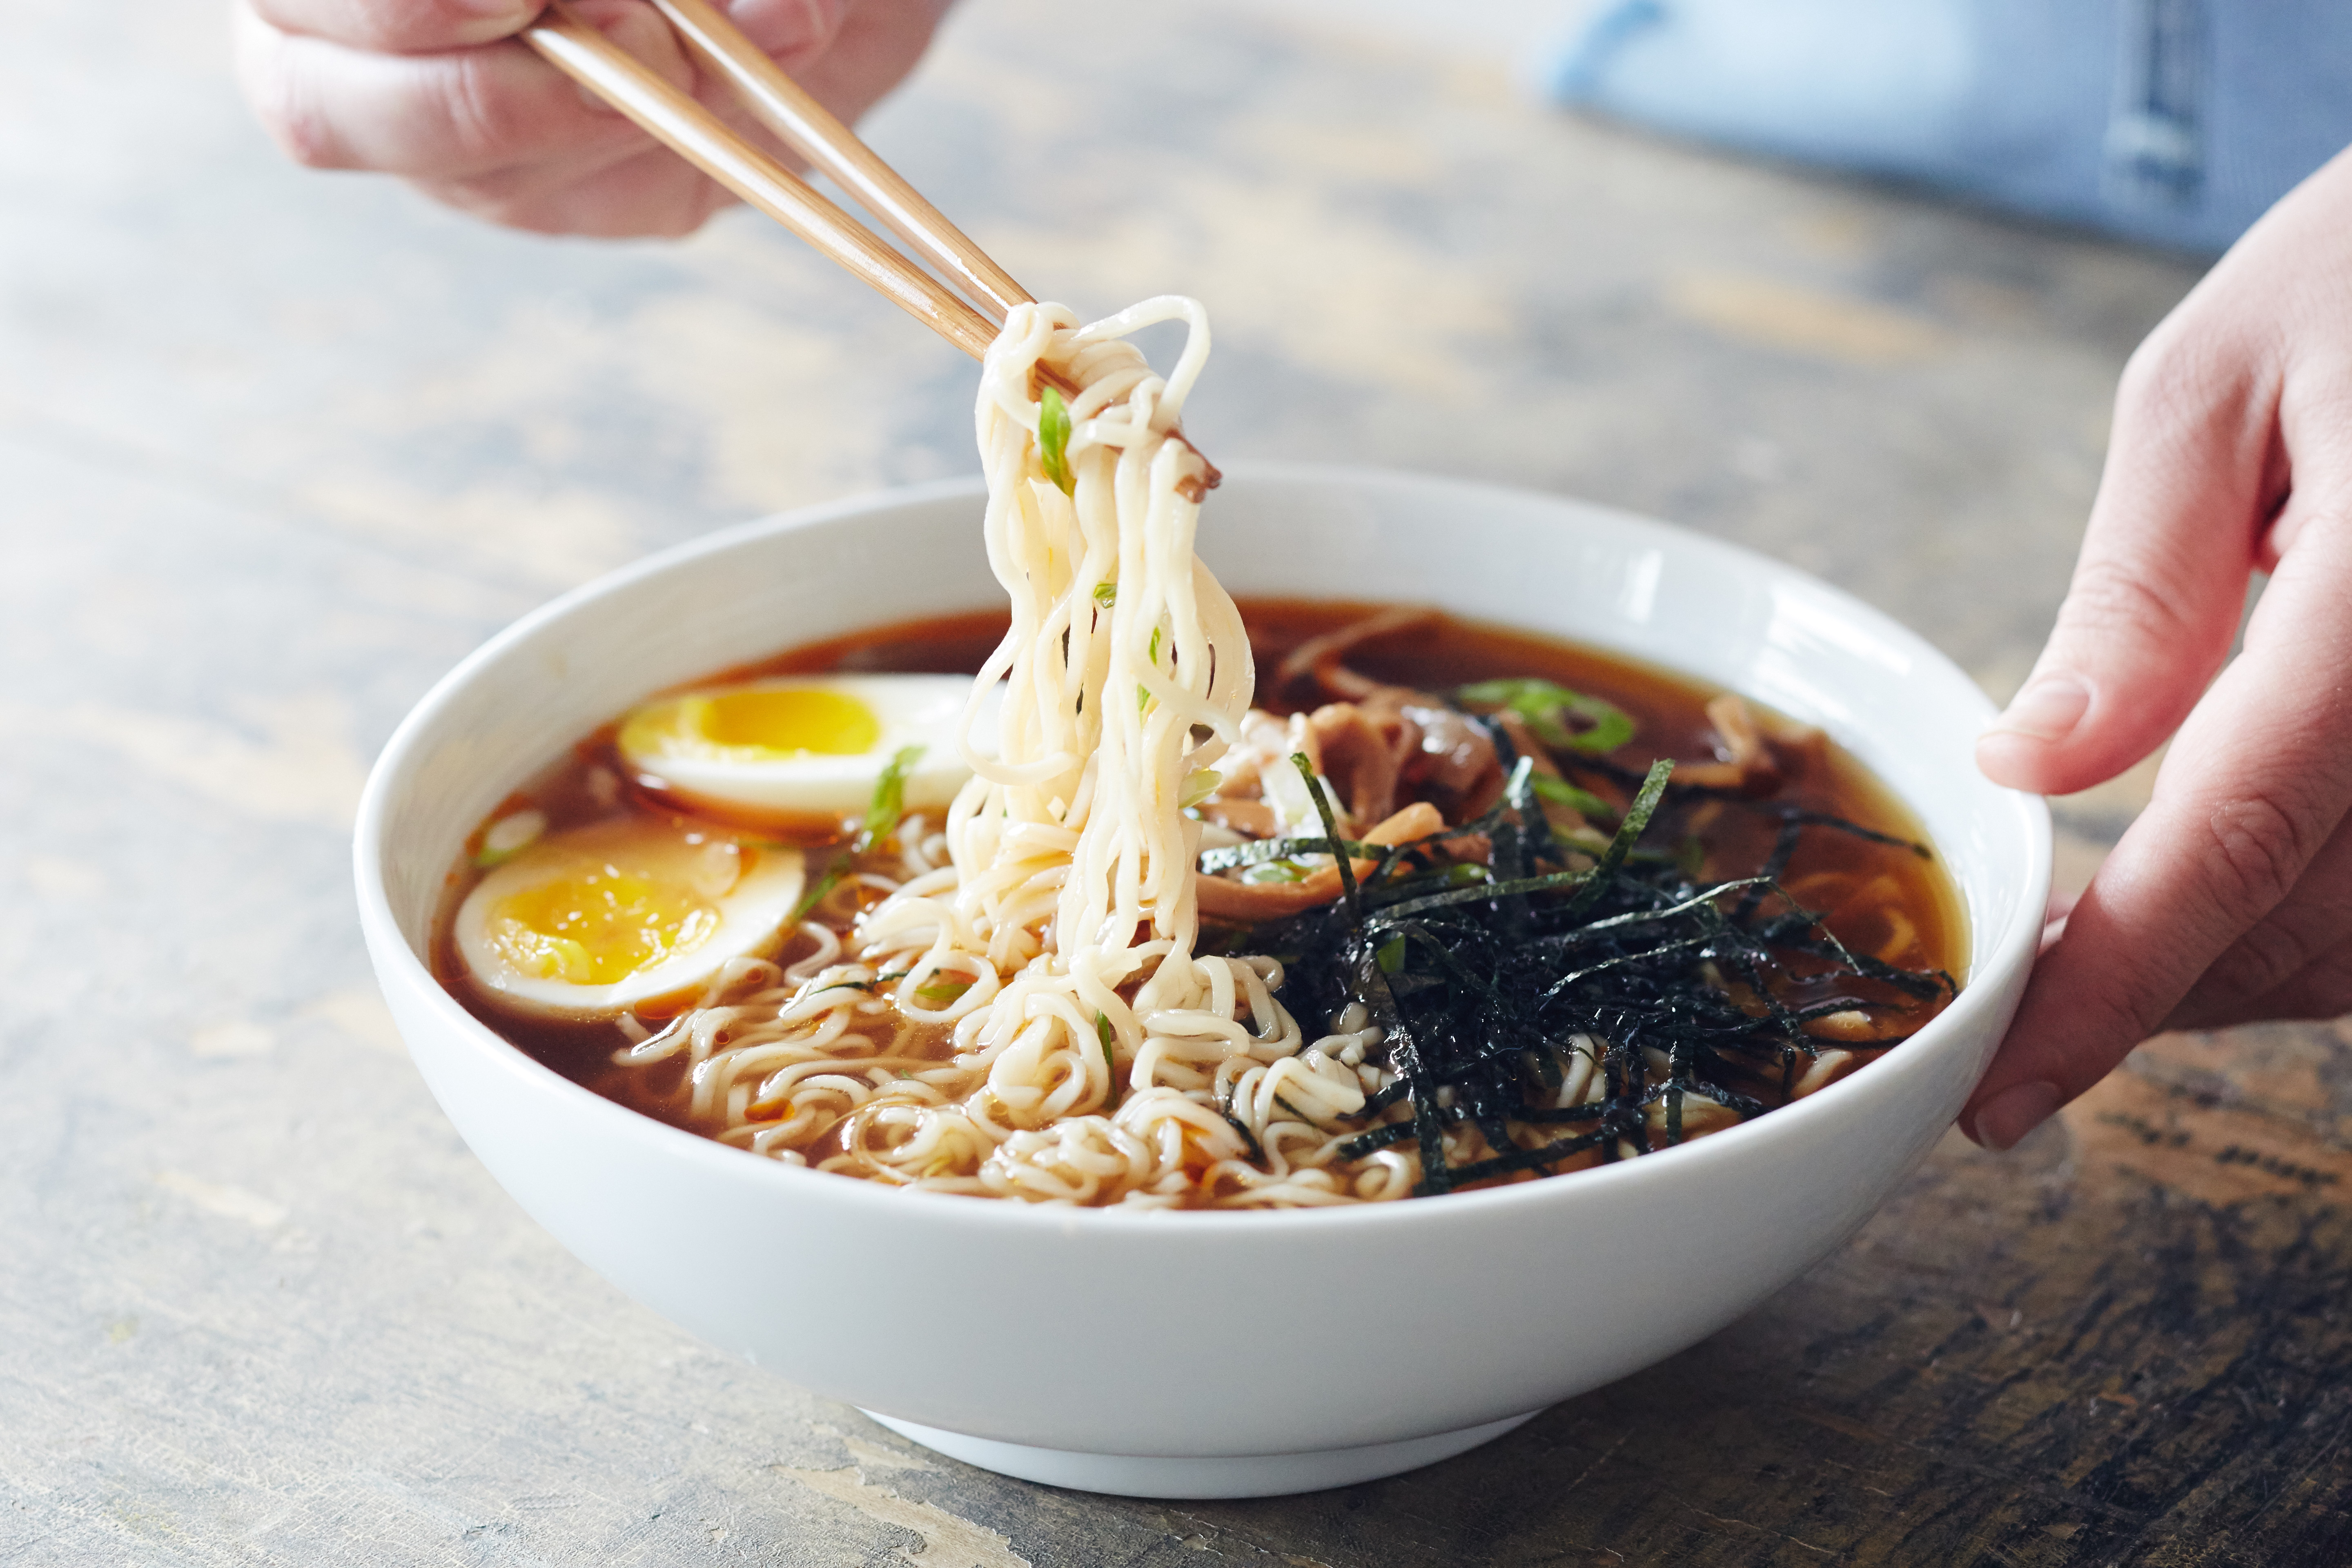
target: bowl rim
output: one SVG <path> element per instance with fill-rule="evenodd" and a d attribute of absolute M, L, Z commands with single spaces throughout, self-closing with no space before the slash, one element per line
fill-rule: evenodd
<path fill-rule="evenodd" d="M 1255 1236 L 1330 1226 L 1366 1227 L 1428 1223 L 1415 1215 L 1503 1215 L 1521 1205 L 1603 1200 L 1623 1184 L 1685 1175 L 1704 1180 L 1707 1163 L 1736 1162 L 1770 1139 L 1796 1138 L 1858 1096 L 1895 1090 L 1895 1079 L 1927 1070 L 1924 1058 L 1953 1037 L 1972 1032 L 1976 1014 L 2000 1005 L 2001 981 L 2035 958 L 2053 861 L 2052 819 L 2042 797 L 2000 789 L 2023 820 L 2027 894 L 1999 932 L 1971 933 L 1970 982 L 1955 1001 L 1896 1051 L 1811 1096 L 1737 1128 L 1636 1158 L 1578 1171 L 1572 1183 L 1540 1180 L 1443 1195 L 1443 1205 L 1416 1200 L 1256 1210 L 1143 1210 L 1003 1200 L 912 1190 L 767 1160 L 628 1109 L 547 1068 L 474 1016 L 443 986 L 401 933 L 383 879 L 385 833 L 397 786 L 418 763 L 428 731 L 475 679 L 552 624 L 650 580 L 781 533 L 985 493 L 982 479 L 972 475 L 872 491 L 734 524 L 656 552 L 561 594 L 494 634 L 433 684 L 399 723 L 369 772 L 352 841 L 362 926 L 380 963 L 390 954 L 402 984 L 491 1068 L 536 1092 L 552 1094 L 664 1159 L 720 1162 L 707 1168 L 716 1179 L 789 1182 L 804 1201 L 877 1205 L 876 1213 L 902 1213 L 909 1201 L 932 1222 L 952 1214 L 965 1223 L 1067 1237 L 1077 1227 L 1196 1235 L 1238 1226 Z M 1917 633 L 1843 589 L 1746 545 L 1619 509 L 1528 488 L 1363 465 L 1286 461 L 1236 462 L 1225 474 L 1245 486 L 1285 483 L 1336 489 L 1443 491 L 1456 501 L 1489 500 L 1563 508 L 1639 535 L 1663 537 L 1824 596 L 1873 636 L 1899 645 L 1925 666 L 1977 688 L 1962 669 Z"/>

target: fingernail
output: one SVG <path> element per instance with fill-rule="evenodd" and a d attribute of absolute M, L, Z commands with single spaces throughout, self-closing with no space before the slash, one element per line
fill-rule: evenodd
<path fill-rule="evenodd" d="M 469 47 L 498 41 L 518 33 L 533 20 L 540 7 L 527 0 L 450 0 L 448 11 L 441 19 L 446 25 L 433 46 L 441 48 Z"/>
<path fill-rule="evenodd" d="M 1973 1123 L 1976 1139 L 1986 1147 L 1999 1151 L 2008 1151 L 2058 1110 L 2063 1100 L 2059 1089 L 2051 1083 L 2036 1081 L 2013 1086 L 1999 1094 L 1979 1110 Z"/>
<path fill-rule="evenodd" d="M 2089 706 L 2091 693 L 2085 686 L 2071 676 L 2053 675 L 2033 678 L 1990 727 L 1986 732 L 2007 731 L 2051 742 L 2063 740 L 2074 730 Z"/>

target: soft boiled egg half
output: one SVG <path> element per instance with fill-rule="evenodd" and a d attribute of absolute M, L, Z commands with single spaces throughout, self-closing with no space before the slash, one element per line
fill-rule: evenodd
<path fill-rule="evenodd" d="M 735 820 L 828 837 L 867 807 L 883 770 L 909 747 L 920 750 L 904 771 L 903 801 L 906 810 L 943 811 L 970 774 L 957 749 L 956 730 L 974 683 L 967 676 L 898 674 L 769 678 L 687 691 L 646 703 L 625 717 L 616 740 L 620 758 L 642 784 L 688 805 Z M 973 744 L 983 756 L 995 755 L 999 689 L 992 689 L 974 721 Z"/>
<path fill-rule="evenodd" d="M 508 1012 L 566 1018 L 609 1016 L 629 1009 L 672 1012 L 688 1004 L 728 961 L 768 948 L 799 900 L 805 878 L 802 851 L 740 844 L 726 836 L 645 816 L 607 820 L 540 838 L 497 865 L 472 890 L 458 910 L 454 934 L 457 953 L 481 994 Z"/>

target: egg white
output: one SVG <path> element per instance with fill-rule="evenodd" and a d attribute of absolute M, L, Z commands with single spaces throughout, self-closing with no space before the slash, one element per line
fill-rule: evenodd
<path fill-rule="evenodd" d="M 673 1003 L 690 998 L 730 959 L 757 952 L 773 940 L 800 898 L 805 880 L 804 857 L 796 849 L 740 845 L 723 836 L 684 829 L 656 819 L 628 816 L 544 837 L 492 869 L 469 893 L 457 913 L 454 934 L 458 955 L 483 997 L 505 1010 L 527 1016 L 590 1019 L 655 1003 Z M 579 984 L 520 969 L 491 930 L 498 908 L 506 898 L 605 866 L 665 885 L 690 889 L 715 910 L 718 923 L 702 940 L 607 984 Z"/>
<path fill-rule="evenodd" d="M 844 675 L 770 679 L 690 690 L 645 705 L 623 720 L 621 760 L 645 782 L 686 804 L 764 822 L 835 826 L 866 810 L 879 775 L 899 751 L 916 745 L 922 751 L 904 778 L 904 806 L 910 811 L 942 812 L 971 775 L 959 752 L 955 733 L 973 683 L 969 676 L 909 674 Z M 673 719 L 685 702 L 733 690 L 818 689 L 852 699 L 868 709 L 879 724 L 879 735 L 863 750 L 853 753 L 785 752 L 761 748 L 720 745 L 683 731 Z M 1001 688 L 993 688 L 975 721 L 972 742 L 982 756 L 995 756 Z"/>

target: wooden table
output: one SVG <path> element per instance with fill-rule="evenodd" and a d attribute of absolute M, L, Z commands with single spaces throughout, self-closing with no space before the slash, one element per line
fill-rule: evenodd
<path fill-rule="evenodd" d="M 2340 1373 L 2352 1304 L 2352 1050 L 2330 1026 L 2166 1039 L 2010 1156 L 1948 1141 L 1853 1243 L 1748 1320 L 1683 1355 L 1437 1468 L 1334 1494 L 1176 1506 L 1056 1492 L 962 1468 L 695 1342 L 622 1299 L 522 1218 L 456 1141 L 389 1034 L 353 926 L 346 835 L 363 768 L 404 709 L 467 647 L 548 595 L 645 552 L 766 510 L 970 469 L 972 369 L 761 222 L 735 217 L 683 246 L 541 241 L 474 226 L 382 182 L 304 174 L 279 163 L 234 102 L 214 8 L 27 0 L 0 68 L 0 1564 L 652 1563 L 1176 1564 L 2304 1563 L 2352 1552 L 2352 1387 Z M 1024 279 L 1093 310 L 1173 289 L 1211 302 L 1221 349 L 1191 419 L 1215 454 L 1378 462 L 1537 486 L 1655 513 L 1789 557 L 1908 620 L 2004 696 L 2025 670 L 2056 602 L 2098 470 L 2110 386 L 2126 353 L 2193 279 L 2191 266 L 1831 181 L 1738 163 L 1538 111 L 1485 71 L 1229 13 L 977 0 L 873 135 Z M 2076 882 L 2145 799 L 2145 773 L 2058 807 Z"/>

